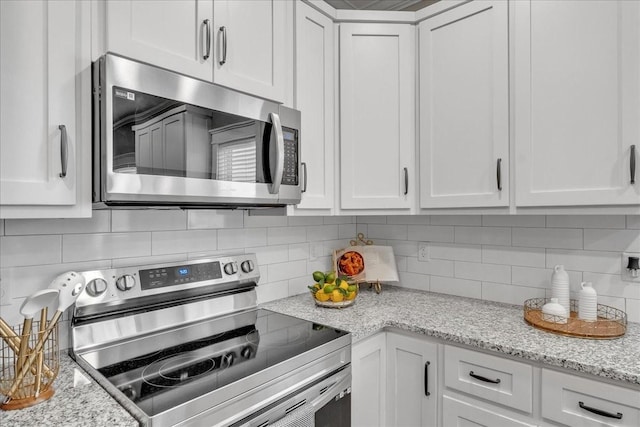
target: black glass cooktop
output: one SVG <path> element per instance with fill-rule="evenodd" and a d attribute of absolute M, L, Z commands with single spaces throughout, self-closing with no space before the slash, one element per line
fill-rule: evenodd
<path fill-rule="evenodd" d="M 220 389 L 241 379 L 283 363 L 294 357 L 315 349 L 349 333 L 304 320 L 262 309 L 250 311 L 214 319 L 179 328 L 179 335 L 175 330 L 149 336 L 119 345 L 116 349 L 104 350 L 133 356 L 121 361 L 97 368 L 98 372 L 148 415 L 152 416 L 212 391 Z M 109 354 L 104 360 L 113 359 L 113 354 Z"/>

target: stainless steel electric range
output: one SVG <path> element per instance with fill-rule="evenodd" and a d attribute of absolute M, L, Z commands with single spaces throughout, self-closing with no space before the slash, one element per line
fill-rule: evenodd
<path fill-rule="evenodd" d="M 253 253 L 172 263 L 83 272 L 88 285 L 76 303 L 71 326 L 71 356 L 86 370 L 144 426 L 262 426 L 309 422 L 318 426 L 350 426 L 351 338 L 347 332 L 258 308 L 256 304 L 256 285 L 259 279 L 257 260 Z"/>

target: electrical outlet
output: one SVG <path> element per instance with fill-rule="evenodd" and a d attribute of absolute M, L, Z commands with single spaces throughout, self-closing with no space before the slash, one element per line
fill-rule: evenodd
<path fill-rule="evenodd" d="M 621 261 L 622 272 L 621 277 L 623 281 L 632 282 L 636 282 L 640 283 L 640 270 L 636 271 L 636 277 L 632 277 L 632 271 L 627 268 L 629 261 L 629 257 L 640 257 L 640 253 L 626 252 L 622 254 Z"/>
<path fill-rule="evenodd" d="M 429 247 L 427 243 L 420 242 L 418 245 L 418 261 L 426 262 L 429 261 Z"/>

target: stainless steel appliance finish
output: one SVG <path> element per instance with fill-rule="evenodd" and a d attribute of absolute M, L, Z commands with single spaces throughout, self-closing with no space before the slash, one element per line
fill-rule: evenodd
<path fill-rule="evenodd" d="M 255 286 L 259 279 L 257 259 L 253 253 L 172 263 L 82 272 L 88 284 L 76 303 L 71 328 L 71 356 L 144 425 L 157 426 L 230 426 L 266 426 L 301 411 L 313 418 L 316 425 L 350 426 L 351 338 L 348 333 L 296 318 L 257 308 Z"/>
<path fill-rule="evenodd" d="M 247 95 L 203 81 L 107 53 L 93 64 L 94 120 L 93 198 L 96 207 L 151 207 L 155 206 L 248 208 L 281 206 L 300 203 L 302 185 L 300 177 L 300 113 L 269 101 Z"/>

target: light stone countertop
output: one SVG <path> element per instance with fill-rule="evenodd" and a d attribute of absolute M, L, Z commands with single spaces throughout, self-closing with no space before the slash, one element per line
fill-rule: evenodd
<path fill-rule="evenodd" d="M 355 343 L 386 328 L 396 328 L 441 339 L 447 342 L 463 344 L 549 365 L 608 378 L 633 387 L 640 387 L 640 323 L 629 323 L 625 337 L 611 340 L 594 340 L 564 337 L 535 329 L 523 321 L 523 307 L 406 289 L 384 285 L 381 295 L 363 288 L 354 305 L 343 309 L 317 308 L 309 293 L 263 304 L 259 307 L 349 331 Z M 11 411 L 0 411 L 0 426 L 25 427 L 39 426 L 78 427 L 137 426 L 138 422 L 69 357 L 65 351 L 60 354 L 60 373 L 54 383 L 55 395 L 47 401 L 26 409 Z"/>
<path fill-rule="evenodd" d="M 352 332 L 353 343 L 365 338 L 386 327 L 395 328 L 499 353 L 545 364 L 616 380 L 626 385 L 640 386 L 640 323 L 628 323 L 626 333 L 623 337 L 609 340 L 597 340 L 561 336 L 534 328 L 524 321 L 523 306 L 518 306 L 413 290 L 384 285 L 381 295 L 363 287 L 353 306 L 341 309 L 316 307 L 310 294 L 303 294 L 263 304 L 262 308 L 268 309 Z"/>

